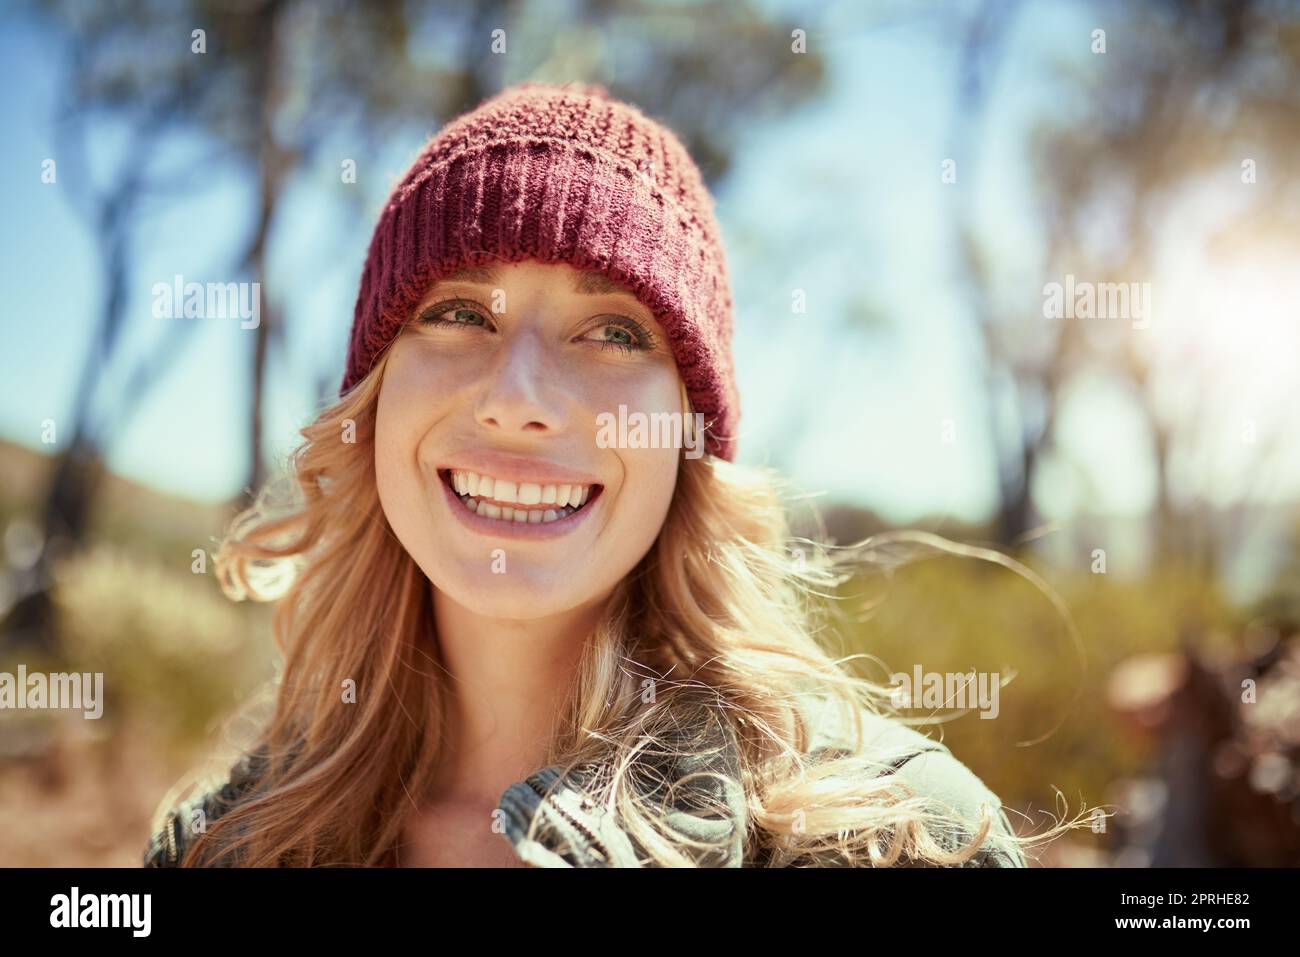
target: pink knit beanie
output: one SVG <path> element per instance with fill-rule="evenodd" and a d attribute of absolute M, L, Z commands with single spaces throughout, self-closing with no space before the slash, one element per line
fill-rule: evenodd
<path fill-rule="evenodd" d="M 711 197 L 693 160 L 673 132 L 595 85 L 525 82 L 507 89 L 447 124 L 426 146 L 393 191 L 380 216 L 364 267 L 340 396 L 365 376 L 437 277 L 464 266 L 535 259 L 597 271 L 630 289 L 662 324 L 695 411 L 704 415 L 707 452 L 734 460 L 739 409 L 731 350 L 732 303 L 722 243 Z"/>

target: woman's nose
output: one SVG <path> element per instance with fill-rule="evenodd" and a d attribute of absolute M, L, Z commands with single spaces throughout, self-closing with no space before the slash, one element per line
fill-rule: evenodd
<path fill-rule="evenodd" d="M 480 425 L 510 433 L 521 431 L 542 432 L 556 430 L 564 413 L 559 398 L 560 371 L 540 337 L 533 333 L 519 332 L 501 345 L 487 372 L 476 410 L 476 418 Z"/>

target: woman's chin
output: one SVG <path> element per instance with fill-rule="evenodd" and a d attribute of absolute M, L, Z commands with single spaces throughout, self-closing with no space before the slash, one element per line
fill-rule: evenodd
<path fill-rule="evenodd" d="M 460 604 L 475 614 L 486 617 L 518 620 L 542 618 L 565 611 L 580 602 L 572 578 L 559 574 L 553 569 L 539 569 L 527 570 L 521 568 L 495 573 L 489 570 L 466 572 L 461 578 L 461 587 L 447 590 Z M 492 576 L 485 581 L 482 575 Z"/>

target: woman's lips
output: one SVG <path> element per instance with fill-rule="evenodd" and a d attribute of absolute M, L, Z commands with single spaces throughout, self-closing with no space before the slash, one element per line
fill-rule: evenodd
<path fill-rule="evenodd" d="M 600 485 L 594 485 L 586 502 L 575 511 L 568 515 L 549 522 L 508 521 L 503 518 L 492 518 L 472 512 L 466 505 L 451 483 L 450 472 L 439 468 L 438 475 L 448 504 L 459 522 L 471 530 L 490 537 L 527 540 L 556 538 L 575 530 L 584 524 L 602 496 L 604 488 Z M 527 506 L 513 505 L 512 509 L 527 511 L 535 510 Z"/>

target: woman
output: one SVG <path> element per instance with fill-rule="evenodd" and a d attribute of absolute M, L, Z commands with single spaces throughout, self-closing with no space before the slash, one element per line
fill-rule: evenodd
<path fill-rule="evenodd" d="M 1025 859 L 996 796 L 943 746 L 885 716 L 888 690 L 851 676 L 816 643 L 811 597 L 842 578 L 829 549 L 794 560 L 778 483 L 767 471 L 734 465 L 739 407 L 732 366 L 730 289 L 711 196 L 675 134 L 595 86 L 526 83 L 507 90 L 452 122 L 424 148 L 383 209 L 364 269 L 340 400 L 309 425 L 294 457 L 295 499 L 274 504 L 267 493 L 236 521 L 217 558 L 223 588 L 232 598 L 279 599 L 273 626 L 285 660 L 270 720 L 224 786 L 171 809 L 145 855 L 149 865 L 785 866 L 921 864 L 1024 867 Z"/>

